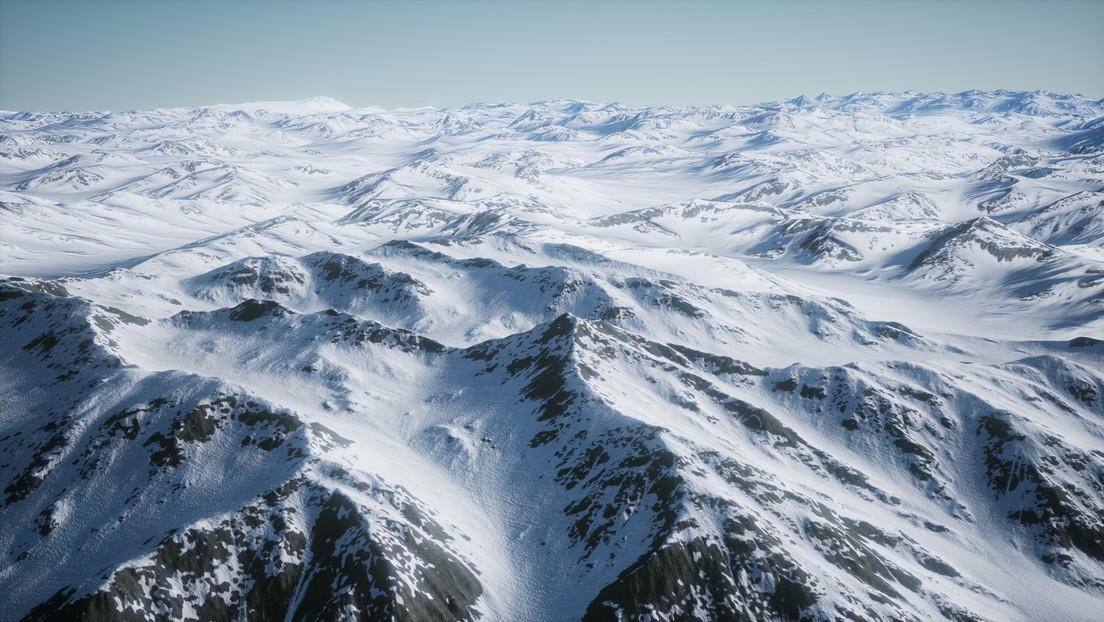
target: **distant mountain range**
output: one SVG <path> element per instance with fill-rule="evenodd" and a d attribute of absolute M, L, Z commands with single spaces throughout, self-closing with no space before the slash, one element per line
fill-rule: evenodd
<path fill-rule="evenodd" d="M 566 100 L 410 110 L 353 109 L 331 99 L 108 113 L 0 112 L 0 620 L 869 620 L 1096 620 L 1104 607 L 1104 101 L 1042 92 L 972 91 L 958 94 L 876 93 L 737 106 L 640 108 Z"/>

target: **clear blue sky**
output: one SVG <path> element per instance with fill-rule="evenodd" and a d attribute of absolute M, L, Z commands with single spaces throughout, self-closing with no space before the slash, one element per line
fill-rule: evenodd
<path fill-rule="evenodd" d="M 0 0 L 0 108 L 10 110 L 117 110 L 331 96 L 354 106 L 454 106 L 475 101 L 530 101 L 562 97 L 642 105 L 752 103 L 806 94 L 914 90 L 954 92 L 969 89 L 1049 90 L 1104 98 L 1104 0 L 867 0 L 683 1 L 531 1 L 519 0 L 368 2 L 345 0 L 238 0 L 146 1 Z"/>

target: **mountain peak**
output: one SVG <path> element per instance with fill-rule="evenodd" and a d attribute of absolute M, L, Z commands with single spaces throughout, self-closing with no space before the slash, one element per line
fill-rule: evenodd
<path fill-rule="evenodd" d="M 350 111 L 351 107 L 335 99 L 324 96 L 318 96 L 307 99 L 294 101 L 271 101 L 253 102 L 238 104 L 218 104 L 209 108 L 230 111 L 244 111 L 254 113 L 265 112 L 277 114 L 296 115 L 310 115 L 324 113 L 338 113 Z"/>

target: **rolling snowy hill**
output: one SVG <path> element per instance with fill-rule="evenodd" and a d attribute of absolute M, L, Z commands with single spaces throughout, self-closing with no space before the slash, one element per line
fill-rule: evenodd
<path fill-rule="evenodd" d="M 1104 102 L 1052 93 L 971 92 L 955 94 L 859 94 L 734 107 L 640 108 L 566 100 L 411 110 L 352 109 L 332 100 L 102 113 L 0 113 L 0 584 L 0 619 L 793 620 L 1095 620 L 1104 605 Z"/>

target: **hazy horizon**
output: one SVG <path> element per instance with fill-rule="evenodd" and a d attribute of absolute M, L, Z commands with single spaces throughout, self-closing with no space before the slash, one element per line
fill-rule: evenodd
<path fill-rule="evenodd" d="M 128 0 L 83 3 L 70 0 L 0 0 L 0 108 L 8 110 L 124 110 L 331 97 L 355 108 L 455 107 L 476 102 L 574 99 L 639 106 L 752 104 L 806 95 L 912 91 L 954 93 L 972 89 L 1052 92 L 1104 98 L 1104 40 L 1097 32 L 1104 21 L 1104 4 L 1087 0 L 934 2 L 853 0 L 831 3 L 797 0 L 785 2 L 574 2 L 355 2 L 328 0 L 307 5 L 285 1 L 261 3 L 254 0 L 144 3 Z"/>

